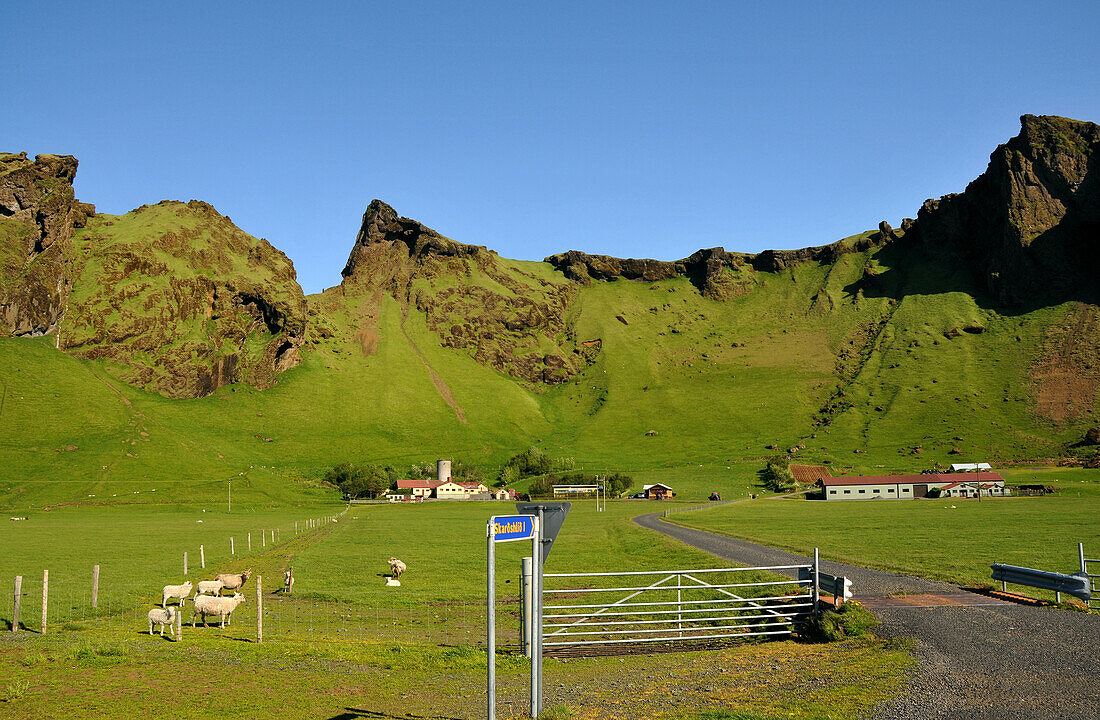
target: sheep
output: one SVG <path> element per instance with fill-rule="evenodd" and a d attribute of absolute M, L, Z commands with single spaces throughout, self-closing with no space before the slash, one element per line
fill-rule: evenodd
<path fill-rule="evenodd" d="M 283 589 L 285 594 L 292 592 L 294 581 L 293 573 L 293 569 L 291 566 L 284 574 L 284 585 Z"/>
<path fill-rule="evenodd" d="M 192 585 L 191 581 L 187 581 L 180 585 L 167 585 L 163 587 L 162 594 L 162 607 L 167 607 L 166 603 L 170 598 L 178 598 L 180 609 L 184 606 L 186 597 L 191 593 Z"/>
<path fill-rule="evenodd" d="M 393 579 L 398 580 L 401 574 L 405 572 L 407 568 L 406 564 L 395 557 L 391 557 L 389 560 Z"/>
<path fill-rule="evenodd" d="M 201 614 L 204 627 L 207 627 L 206 617 L 211 616 L 220 617 L 222 629 L 226 627 L 228 620 L 231 625 L 231 614 L 237 606 L 245 602 L 245 597 L 240 593 L 234 593 L 232 597 L 211 596 L 203 595 L 195 598 L 192 619 L 192 628 L 196 623 L 196 616 Z"/>
<path fill-rule="evenodd" d="M 221 582 L 222 586 L 217 593 L 220 595 L 222 589 L 235 591 L 241 589 L 247 581 L 251 573 L 251 570 L 247 570 L 240 574 L 219 574 L 215 579 Z"/>
<path fill-rule="evenodd" d="M 223 585 L 221 581 L 214 579 L 216 580 L 200 581 L 198 582 L 195 590 L 195 597 L 206 594 L 213 595 L 219 595 Z"/>
<path fill-rule="evenodd" d="M 163 608 L 154 608 L 148 612 L 149 634 L 153 635 L 153 628 L 154 624 L 160 625 L 160 634 L 163 638 L 164 632 L 164 626 L 168 625 L 170 636 L 175 637 L 175 630 L 174 625 L 179 611 L 175 606 Z"/>

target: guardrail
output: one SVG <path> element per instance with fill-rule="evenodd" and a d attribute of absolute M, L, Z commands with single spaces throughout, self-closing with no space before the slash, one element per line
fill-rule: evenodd
<path fill-rule="evenodd" d="M 1060 594 L 1064 592 L 1089 603 L 1092 595 L 1090 581 L 1090 577 L 1085 573 L 1078 573 L 1070 575 L 1016 566 L 1000 564 L 992 564 L 992 579 L 1002 581 L 1002 588 L 1006 589 L 1007 583 L 1029 586 L 1056 592 L 1056 601 L 1061 602 Z"/>

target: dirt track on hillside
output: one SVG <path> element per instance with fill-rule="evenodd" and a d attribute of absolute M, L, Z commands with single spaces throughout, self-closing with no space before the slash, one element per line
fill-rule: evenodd
<path fill-rule="evenodd" d="M 909 690 L 876 713 L 874 719 L 953 720 L 1036 720 L 1042 718 L 1071 718 L 1081 720 L 1100 718 L 1100 666 L 1097 662 L 1097 650 L 1100 645 L 1100 616 L 989 600 L 975 606 L 947 603 L 885 607 L 886 601 L 874 610 L 883 623 L 875 632 L 882 637 L 914 637 L 919 665 L 910 678 Z M 756 544 L 661 522 L 659 513 L 636 517 L 634 522 L 722 558 L 751 566 L 806 563 L 807 558 Z M 948 598 L 962 589 L 947 583 L 824 561 L 821 571 L 851 578 L 856 598 L 922 595 Z"/>

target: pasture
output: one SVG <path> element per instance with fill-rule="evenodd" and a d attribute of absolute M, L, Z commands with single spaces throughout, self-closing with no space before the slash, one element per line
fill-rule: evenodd
<path fill-rule="evenodd" d="M 1054 495 L 974 500 L 958 498 L 871 502 L 829 502 L 794 499 L 762 499 L 674 515 L 668 519 L 679 524 L 803 553 L 811 553 L 816 545 L 828 559 L 975 586 L 991 585 L 990 564 L 998 562 L 1066 573 L 1078 571 L 1077 543 L 1081 541 L 1092 558 L 1100 551 L 1100 471 L 1062 468 L 1020 468 L 1001 471 L 1008 485 L 1041 484 L 1058 488 Z M 1040 591 L 1013 586 L 1011 591 L 1045 597 Z"/>
<path fill-rule="evenodd" d="M 9 589 L 0 596 L 0 619 L 11 617 L 10 576 L 24 574 L 23 621 L 28 630 L 0 635 L 0 717 L 81 716 L 125 717 L 158 715 L 170 707 L 175 717 L 223 716 L 238 717 L 278 713 L 282 717 L 481 717 L 484 711 L 485 520 L 491 515 L 512 512 L 506 503 L 429 503 L 407 506 L 355 505 L 336 520 L 304 531 L 304 518 L 341 513 L 343 505 L 229 515 L 193 507 L 132 506 L 59 508 L 11 525 L 0 570 Z M 665 717 L 854 718 L 901 688 L 903 672 L 913 661 L 907 645 L 870 638 L 825 646 L 793 641 L 746 644 L 711 652 L 546 661 L 547 704 L 579 718 Z M 576 503 L 548 561 L 548 571 L 714 567 L 713 558 L 634 525 L 629 518 L 661 504 L 623 501 L 609 503 L 607 512 L 597 514 L 592 503 Z M 146 635 L 145 613 L 159 598 L 161 584 L 182 582 L 182 548 L 213 547 L 236 532 L 238 555 L 209 550 L 205 575 L 194 560 L 188 576 L 193 579 L 249 568 L 264 581 L 264 644 L 256 644 L 256 586 L 250 580 L 246 599 L 226 629 L 184 626 L 181 643 Z M 519 561 L 527 546 L 517 543 L 498 546 L 499 716 L 520 717 L 526 708 L 527 661 L 516 654 Z M 50 569 L 51 622 L 47 634 L 37 634 L 41 569 Z M 240 534 L 255 526 L 276 528 L 279 542 L 241 553 Z M 98 560 L 102 568 L 99 611 L 88 612 L 83 588 L 90 588 L 90 564 Z M 383 587 L 389 555 L 399 556 L 410 565 L 399 589 Z M 291 596 L 276 592 L 286 566 L 293 566 L 297 582 Z M 815 677 L 812 690 L 801 685 Z"/>

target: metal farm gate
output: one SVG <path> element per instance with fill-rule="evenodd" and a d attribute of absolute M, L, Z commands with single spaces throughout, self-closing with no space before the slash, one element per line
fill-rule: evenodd
<path fill-rule="evenodd" d="M 810 617 L 818 596 L 813 564 L 763 567 L 596 573 L 545 573 L 543 595 L 543 648 L 546 655 L 603 654 L 714 646 L 745 638 L 766 636 L 787 637 Z M 801 570 L 810 580 L 777 579 L 775 573 L 796 574 Z"/>
<path fill-rule="evenodd" d="M 1080 573 L 1086 575 L 1088 579 L 1091 595 L 1088 601 L 1088 607 L 1091 609 L 1100 609 L 1100 558 L 1086 558 L 1082 542 L 1079 544 Z"/>

